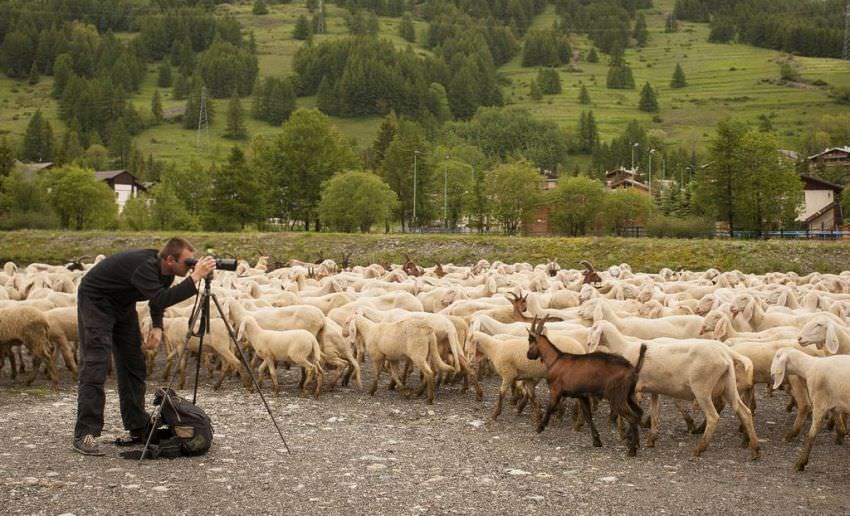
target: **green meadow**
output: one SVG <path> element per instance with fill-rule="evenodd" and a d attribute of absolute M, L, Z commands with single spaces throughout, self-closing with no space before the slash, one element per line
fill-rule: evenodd
<path fill-rule="evenodd" d="M 603 140 L 618 135 L 629 121 L 637 118 L 667 142 L 697 149 L 705 147 L 718 120 L 729 115 L 753 122 L 763 115 L 769 117 L 783 146 L 794 149 L 800 136 L 811 129 L 824 114 L 850 114 L 850 105 L 838 103 L 829 96 L 830 86 L 850 85 L 850 64 L 836 59 L 792 57 L 775 51 L 738 44 L 708 44 L 708 24 L 681 23 L 678 33 L 664 34 L 664 21 L 675 0 L 656 0 L 653 8 L 645 11 L 651 36 L 647 48 L 631 48 L 625 53 L 634 73 L 636 90 L 614 90 L 606 89 L 607 57 L 600 53 L 600 63 L 589 63 L 584 59 L 591 45 L 584 36 L 574 36 L 572 42 L 577 61 L 559 69 L 564 92 L 535 101 L 529 97 L 529 83 L 538 70 L 520 67 L 521 54 L 499 69 L 507 83 L 503 88 L 506 104 L 524 107 L 541 119 L 554 121 L 569 131 L 575 131 L 581 112 L 592 108 Z M 246 30 L 253 32 L 257 46 L 261 77 L 290 75 L 296 49 L 304 43 L 291 36 L 298 15 L 312 16 L 302 3 L 269 5 L 269 15 L 254 16 L 249 2 L 242 5 L 220 4 L 219 13 L 234 15 Z M 146 154 L 184 164 L 194 158 L 203 163 L 219 162 L 235 142 L 223 138 L 228 99 L 213 99 L 216 115 L 209 129 L 209 145 L 192 130 L 184 129 L 174 122 L 148 128 L 134 139 L 137 146 Z M 39 108 L 52 121 L 56 135 L 65 129 L 57 117 L 57 103 L 50 98 L 51 77 L 43 77 L 35 86 L 0 75 L 0 132 L 21 139 L 30 116 Z M 379 116 L 353 119 L 332 119 L 341 132 L 362 148 L 371 145 L 381 121 Z M 347 35 L 343 9 L 328 4 L 325 34 L 315 36 L 316 42 Z M 157 63 L 152 63 L 140 92 L 130 99 L 142 114 L 148 114 L 156 86 Z M 647 81 L 657 90 L 661 109 L 657 116 L 637 110 L 640 87 Z M 403 48 L 407 43 L 398 36 L 399 19 L 381 18 L 381 35 Z M 780 81 L 779 62 L 791 59 L 804 81 L 788 85 Z M 246 116 L 246 124 L 250 137 L 273 134 L 279 129 Z M 534 21 L 532 29 L 549 29 L 557 17 L 554 6 L 550 5 Z M 676 63 L 682 64 L 689 85 L 683 89 L 672 89 L 669 85 Z M 172 100 L 170 89 L 160 91 L 164 110 L 181 107 L 185 101 Z M 427 23 L 417 22 L 417 49 L 423 53 Z M 582 83 L 588 88 L 592 104 L 582 106 L 577 97 Z M 315 107 L 315 97 L 298 98 L 298 107 Z M 587 163 L 587 156 L 578 156 L 567 167 Z M 243 108 L 249 113 L 252 100 L 244 97 Z"/>

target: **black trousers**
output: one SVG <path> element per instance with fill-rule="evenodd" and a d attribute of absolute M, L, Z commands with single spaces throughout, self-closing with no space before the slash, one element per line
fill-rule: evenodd
<path fill-rule="evenodd" d="M 78 297 L 78 329 L 80 341 L 80 362 L 77 418 L 74 433 L 76 439 L 90 434 L 96 437 L 100 435 L 104 424 L 104 409 L 105 403 L 104 384 L 106 380 L 110 353 L 114 355 L 122 420 L 125 430 L 143 430 L 150 419 L 144 408 L 146 369 L 146 360 L 141 348 L 141 338 L 135 305 L 125 306 L 115 306 L 108 299 L 95 297 L 80 293 Z"/>

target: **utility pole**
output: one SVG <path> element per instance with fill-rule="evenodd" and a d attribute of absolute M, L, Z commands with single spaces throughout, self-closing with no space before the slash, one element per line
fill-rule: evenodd
<path fill-rule="evenodd" d="M 631 170 L 633 171 L 635 170 L 634 159 L 635 148 L 639 146 L 639 142 L 636 142 L 632 145 L 631 150 Z"/>
<path fill-rule="evenodd" d="M 845 16 L 845 30 L 843 50 L 843 59 L 850 60 L 850 1 L 848 1 L 846 5 Z"/>
<path fill-rule="evenodd" d="M 649 154 L 649 161 L 648 166 L 649 164 L 648 182 L 648 186 L 650 197 L 651 199 L 652 197 L 652 157 L 655 152 L 655 149 L 651 148 L 650 147 Z"/>
<path fill-rule="evenodd" d="M 416 205 L 417 183 L 417 156 L 420 152 L 416 149 L 414 152 L 414 174 L 413 183 L 414 181 L 413 188 L 413 220 L 414 228 L 416 225 Z"/>
<path fill-rule="evenodd" d="M 317 20 L 316 34 L 324 34 L 324 13 L 323 0 L 319 0 L 319 4 L 318 11 L 319 9 Z"/>
<path fill-rule="evenodd" d="M 207 108 L 206 89 L 204 85 L 201 90 L 198 128 L 196 136 L 196 151 L 200 150 L 202 136 L 204 140 L 203 144 L 205 152 L 209 150 L 209 128 Z"/>
<path fill-rule="evenodd" d="M 444 164 L 444 223 L 444 227 L 448 229 L 447 212 L 447 163 L 450 158 L 447 154 Z"/>

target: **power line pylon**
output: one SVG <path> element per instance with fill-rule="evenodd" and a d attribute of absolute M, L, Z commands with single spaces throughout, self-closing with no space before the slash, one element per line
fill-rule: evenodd
<path fill-rule="evenodd" d="M 204 152 L 209 149 L 209 128 L 207 106 L 206 89 L 204 85 L 201 90 L 198 127 L 196 138 L 196 150 L 200 152 L 202 144 Z"/>

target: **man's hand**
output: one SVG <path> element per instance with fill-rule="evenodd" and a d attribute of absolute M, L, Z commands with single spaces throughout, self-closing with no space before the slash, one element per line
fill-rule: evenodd
<path fill-rule="evenodd" d="M 195 264 L 194 269 L 191 275 L 193 281 L 197 283 L 215 269 L 215 259 L 209 256 L 206 256 L 200 260 Z"/>
<path fill-rule="evenodd" d="M 155 327 L 151 329 L 145 342 L 143 345 L 143 350 L 152 350 L 157 349 L 161 342 L 162 338 L 162 328 Z"/>

